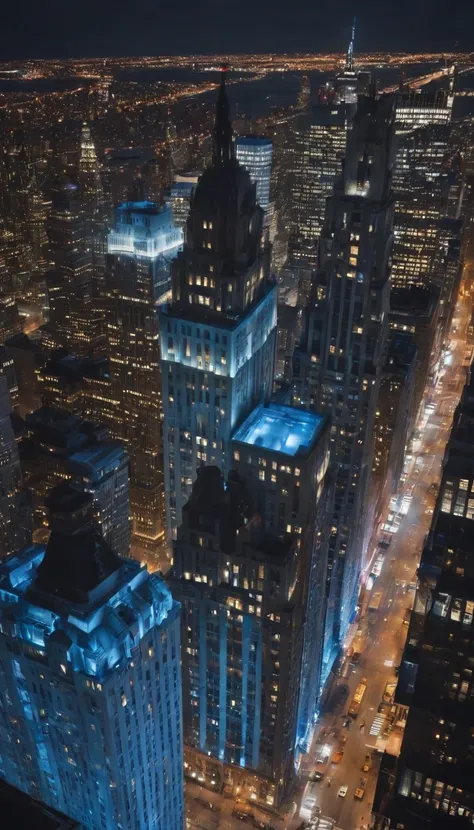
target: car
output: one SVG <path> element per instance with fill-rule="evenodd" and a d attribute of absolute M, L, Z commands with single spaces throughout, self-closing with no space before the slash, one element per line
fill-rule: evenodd
<path fill-rule="evenodd" d="M 364 765 L 363 763 L 362 770 L 364 773 L 369 771 L 370 770 L 371 762 L 371 756 L 368 752 L 365 756 Z"/>
<path fill-rule="evenodd" d="M 311 819 L 313 812 L 317 805 L 317 802 L 315 797 L 311 795 L 307 795 L 304 800 L 301 806 L 300 811 L 300 817 L 308 821 Z"/>
<path fill-rule="evenodd" d="M 249 811 L 249 812 L 245 811 L 241 808 L 235 807 L 232 811 L 232 816 L 237 819 L 244 822 L 250 823 L 253 821 L 254 817 L 253 813 Z"/>
<path fill-rule="evenodd" d="M 346 797 L 348 790 L 348 786 L 344 785 L 345 786 L 341 786 L 338 791 L 338 797 L 344 798 L 345 797 Z"/>
<path fill-rule="evenodd" d="M 320 782 L 324 777 L 324 773 L 320 771 L 316 770 L 314 771 L 313 771 L 309 777 L 309 780 L 316 783 Z"/>
<path fill-rule="evenodd" d="M 352 718 L 347 718 L 344 723 L 344 727 L 347 729 L 349 729 L 352 723 Z"/>

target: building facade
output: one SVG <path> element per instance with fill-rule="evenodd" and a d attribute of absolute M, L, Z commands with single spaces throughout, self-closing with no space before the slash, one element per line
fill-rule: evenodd
<path fill-rule="evenodd" d="M 270 204 L 270 194 L 272 170 L 273 143 L 271 139 L 257 136 L 238 136 L 235 141 L 235 153 L 238 163 L 248 171 L 252 182 L 256 185 L 256 198 L 259 205 L 266 211 Z"/>
<path fill-rule="evenodd" d="M 385 357 L 385 344 L 388 328 L 388 310 L 391 250 L 393 238 L 393 199 L 391 175 L 394 160 L 393 147 L 393 106 L 389 98 L 362 97 L 349 134 L 343 174 L 337 182 L 328 204 L 320 251 L 320 263 L 314 279 L 312 301 L 307 314 L 307 321 L 301 349 L 296 351 L 293 370 L 294 404 L 332 415 L 331 451 L 336 473 L 336 492 L 329 566 L 330 576 L 325 665 L 329 666 L 334 647 L 343 641 L 349 623 L 355 613 L 366 528 L 370 526 L 370 518 L 367 514 L 367 497 L 372 465 L 374 419 L 381 373 Z"/>
<path fill-rule="evenodd" d="M 56 346 L 65 346 L 77 354 L 98 354 L 103 352 L 104 346 L 103 320 L 101 311 L 93 301 L 93 284 L 91 240 L 81 198 L 81 191 L 78 184 L 68 179 L 61 179 L 53 194 L 52 207 L 47 226 L 50 250 L 49 255 L 54 267 L 46 275 L 50 310 L 50 333 Z"/>
<path fill-rule="evenodd" d="M 120 825 L 134 830 L 181 830 L 184 826 L 179 620 L 179 607 L 161 580 L 133 561 L 120 559 L 93 529 L 91 496 L 78 492 L 78 500 L 66 504 L 51 498 L 51 534 L 47 547 L 29 546 L 0 566 L 0 701 L 0 775 L 9 783 L 44 803 L 71 816 L 88 830 L 116 830 Z M 15 741 L 11 741 L 11 729 L 15 729 Z"/>
<path fill-rule="evenodd" d="M 278 806 L 293 784 L 301 752 L 306 749 L 315 721 L 320 690 L 327 558 L 328 494 L 326 475 L 329 461 L 328 424 L 322 417 L 289 407 L 272 404 L 257 407 L 237 430 L 232 441 L 234 468 L 226 483 L 217 467 L 200 468 L 178 532 L 170 587 L 182 604 L 183 666 L 187 774 L 203 775 L 209 784 L 270 807 Z"/>
<path fill-rule="evenodd" d="M 130 456 L 131 478 L 132 545 L 136 554 L 158 558 L 165 536 L 164 513 L 161 388 L 160 369 L 160 335 L 158 321 L 158 306 L 169 293 L 171 262 L 182 245 L 182 231 L 174 225 L 170 206 L 161 207 L 151 202 L 126 202 L 117 207 L 115 228 L 108 235 L 105 299 L 107 326 L 107 337 L 113 400 L 118 402 L 117 435 L 125 442 Z"/>
<path fill-rule="evenodd" d="M 0 375 L 0 558 L 13 553 L 31 540 L 32 518 L 29 501 L 23 490 L 23 480 L 19 454 L 10 417 L 12 413 L 6 375 Z"/>
<path fill-rule="evenodd" d="M 172 303 L 160 310 L 161 364 L 164 425 L 164 463 L 167 529 L 172 537 L 181 521 L 181 511 L 188 498 L 199 467 L 205 464 L 217 464 L 225 477 L 230 469 L 230 441 L 232 432 L 258 402 L 268 399 L 272 391 L 276 342 L 276 288 L 269 276 L 269 250 L 261 245 L 263 212 L 256 202 L 255 188 L 248 173 L 235 160 L 227 96 L 223 74 L 217 105 L 212 164 L 203 174 L 196 188 L 187 225 L 185 246 L 173 265 Z"/>
<path fill-rule="evenodd" d="M 314 106 L 310 112 L 299 117 L 295 129 L 295 151 L 293 155 L 293 184 L 292 191 L 293 219 L 289 247 L 289 256 L 294 265 L 306 266 L 310 269 L 316 265 L 319 240 L 323 226 L 327 200 L 332 193 L 336 179 L 340 174 L 345 153 L 348 127 L 355 107 L 344 105 L 333 105 L 325 103 Z"/>
<path fill-rule="evenodd" d="M 32 491 L 36 528 L 47 526 L 47 498 L 51 489 L 62 481 L 71 481 L 92 495 L 95 515 L 98 526 L 106 541 L 119 555 L 126 556 L 130 555 L 130 519 L 129 458 L 122 443 L 110 439 L 104 426 L 93 423 L 79 416 L 51 407 L 43 407 L 26 417 L 26 436 L 19 445 L 26 486 Z"/>

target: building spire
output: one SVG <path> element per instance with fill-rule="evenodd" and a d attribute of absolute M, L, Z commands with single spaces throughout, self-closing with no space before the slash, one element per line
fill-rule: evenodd
<path fill-rule="evenodd" d="M 225 74 L 228 68 L 223 65 L 221 73 L 221 80 L 216 107 L 216 116 L 213 135 L 213 151 L 212 158 L 213 166 L 222 166 L 233 160 L 234 156 L 234 150 L 232 136 L 232 128 L 230 120 L 229 104 L 225 84 Z"/>
<path fill-rule="evenodd" d="M 351 35 L 351 39 L 349 45 L 347 55 L 347 67 L 349 70 L 353 70 L 353 65 L 354 43 L 355 37 L 356 17 L 354 17 Z"/>

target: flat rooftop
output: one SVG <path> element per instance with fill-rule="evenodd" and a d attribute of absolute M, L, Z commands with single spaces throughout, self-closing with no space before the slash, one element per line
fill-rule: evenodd
<path fill-rule="evenodd" d="M 289 406 L 271 404 L 267 406 L 260 405 L 254 410 L 233 436 L 232 440 L 294 457 L 297 453 L 309 451 L 321 430 L 325 420 L 324 416 L 312 413 Z"/>

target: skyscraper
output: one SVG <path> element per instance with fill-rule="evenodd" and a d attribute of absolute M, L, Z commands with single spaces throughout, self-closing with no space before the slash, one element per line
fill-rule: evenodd
<path fill-rule="evenodd" d="M 47 274 L 51 328 L 57 345 L 67 346 L 70 350 L 78 354 L 100 353 L 104 347 L 104 340 L 102 314 L 93 301 L 92 278 L 92 254 L 85 215 L 82 206 L 79 185 L 65 178 L 59 184 L 53 196 L 51 213 L 48 222 L 48 233 L 50 245 L 50 255 L 54 265 L 53 270 Z"/>
<path fill-rule="evenodd" d="M 113 399 L 119 402 L 117 432 L 128 448 L 131 466 L 132 547 L 136 554 L 157 558 L 165 536 L 164 519 L 163 465 L 161 422 L 160 340 L 158 322 L 158 305 L 169 292 L 171 263 L 182 243 L 182 231 L 174 225 L 170 206 L 161 207 L 152 202 L 127 202 L 117 206 L 115 228 L 109 233 L 106 275 L 106 304 L 107 336 Z"/>
<path fill-rule="evenodd" d="M 29 542 L 31 538 L 32 515 L 26 494 L 22 492 L 23 481 L 18 450 L 10 418 L 11 412 L 11 407 L 6 375 L 0 375 L 0 558 L 11 554 Z"/>
<path fill-rule="evenodd" d="M 355 70 L 354 65 L 354 47 L 356 20 L 354 17 L 351 34 L 351 39 L 349 43 L 346 60 L 343 71 L 336 77 L 335 86 L 337 99 L 339 103 L 352 104 L 356 104 L 357 102 L 359 88 L 358 85 L 358 74 Z"/>
<path fill-rule="evenodd" d="M 62 481 L 71 481 L 92 495 L 95 518 L 99 529 L 107 542 L 119 555 L 128 556 L 130 552 L 130 520 L 129 459 L 123 444 L 117 441 L 111 441 L 104 427 L 59 409 L 43 406 L 38 410 L 26 416 L 27 437 L 23 438 L 19 446 L 26 485 L 33 491 L 37 527 L 44 527 L 47 523 L 46 502 L 50 489 Z"/>
<path fill-rule="evenodd" d="M 389 98 L 361 97 L 348 138 L 344 169 L 328 202 L 320 249 L 320 263 L 314 279 L 312 302 L 308 310 L 302 348 L 295 353 L 294 372 L 294 404 L 332 415 L 331 451 L 336 473 L 336 491 L 330 557 L 330 588 L 327 626 L 328 636 L 325 660 L 328 667 L 333 644 L 341 643 L 355 610 L 365 531 L 370 524 L 367 508 L 372 460 L 375 410 L 387 336 L 390 263 L 393 229 L 393 199 L 391 180 L 393 161 L 393 104 Z"/>
<path fill-rule="evenodd" d="M 324 625 L 328 513 L 327 507 L 328 425 L 323 417 L 293 408 L 271 404 L 257 407 L 237 430 L 232 441 L 234 466 L 226 485 L 217 467 L 201 467 L 189 501 L 183 509 L 183 523 L 179 529 L 170 584 L 175 597 L 182 602 L 183 669 L 186 760 L 188 773 L 199 771 L 210 785 L 226 787 L 264 805 L 277 806 L 288 792 L 295 775 L 298 755 L 311 733 L 318 702 Z"/>
<path fill-rule="evenodd" d="M 258 402 L 268 399 L 272 390 L 276 339 L 276 288 L 269 278 L 269 251 L 261 245 L 263 210 L 256 203 L 256 190 L 248 173 L 235 159 L 228 103 L 223 72 L 218 98 L 213 140 L 212 164 L 203 174 L 196 188 L 188 220 L 185 246 L 173 265 L 173 303 L 160 311 L 161 361 L 164 422 L 164 461 L 167 529 L 174 536 L 181 519 L 181 511 L 188 498 L 199 467 L 205 464 L 217 464 L 225 477 L 230 469 L 230 441 L 232 432 Z"/>
<path fill-rule="evenodd" d="M 84 212 L 89 245 L 92 257 L 92 292 L 95 297 L 99 297 L 103 290 L 104 273 L 106 249 L 105 216 L 105 201 L 100 167 L 88 123 L 84 122 L 82 126 L 79 165 L 79 180 L 81 187 L 81 204 Z"/>
<path fill-rule="evenodd" d="M 176 174 L 170 189 L 169 201 L 172 209 L 175 225 L 181 228 L 185 228 L 190 209 L 191 202 L 194 191 L 199 179 L 200 173 L 196 172 L 184 173 Z"/>
<path fill-rule="evenodd" d="M 179 607 L 161 580 L 135 562 L 119 558 L 93 529 L 91 496 L 80 492 L 65 498 L 62 489 L 50 499 L 51 534 L 47 547 L 29 546 L 0 566 L 0 675 L 0 775 L 12 785 L 79 821 L 87 830 L 115 830 L 120 826 L 136 830 L 181 830 L 184 825 L 179 620 Z"/>
<path fill-rule="evenodd" d="M 335 182 L 341 171 L 341 167 L 346 148 L 347 132 L 354 110 L 353 106 L 318 104 L 307 114 L 301 115 L 298 120 L 295 131 L 294 173 L 292 199 L 293 207 L 293 225 L 290 238 L 289 255 L 293 265 L 307 267 L 309 271 L 317 264 L 318 244 L 323 226 L 327 200 L 333 190 Z"/>
<path fill-rule="evenodd" d="M 235 151 L 237 161 L 247 170 L 250 175 L 251 181 L 256 184 L 256 198 L 259 205 L 266 211 L 270 203 L 270 194 L 272 167 L 273 144 L 272 139 L 255 136 L 238 136 L 235 141 Z"/>

